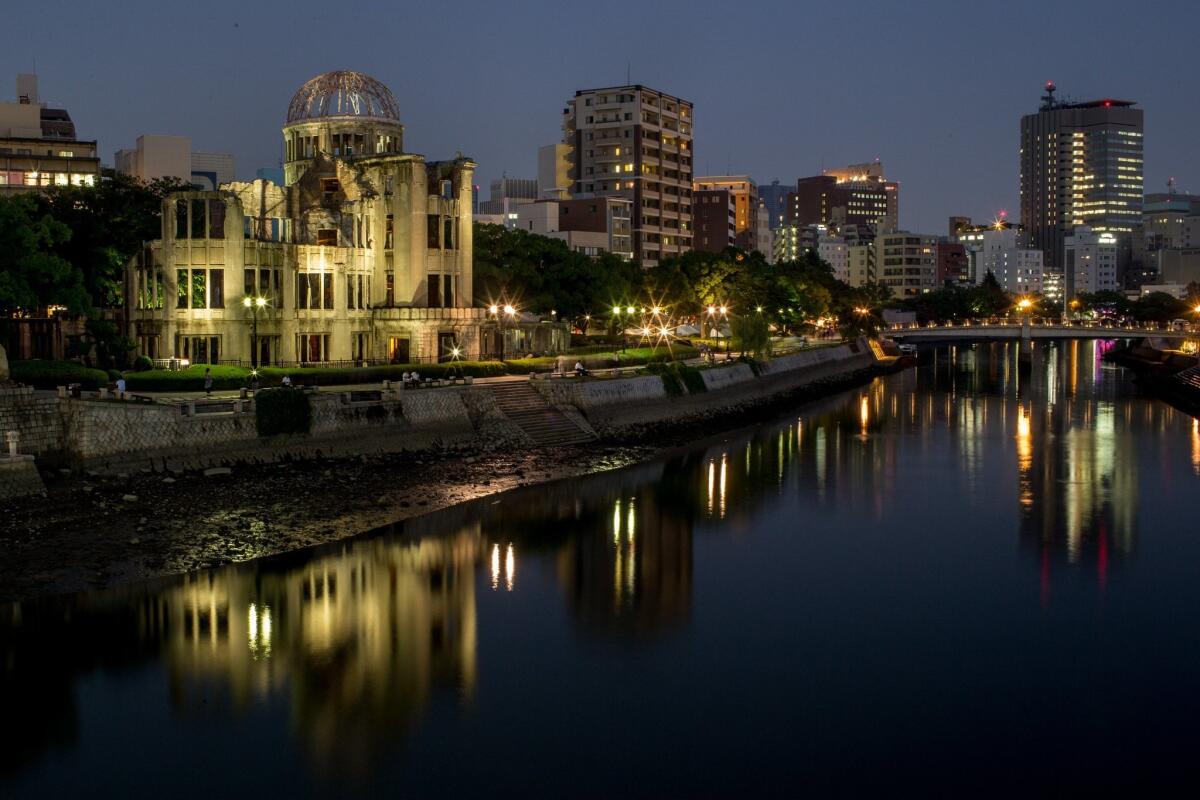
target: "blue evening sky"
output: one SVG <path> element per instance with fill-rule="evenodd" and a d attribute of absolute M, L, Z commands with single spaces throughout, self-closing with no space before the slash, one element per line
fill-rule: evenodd
<path fill-rule="evenodd" d="M 536 146 L 558 140 L 561 107 L 576 89 L 624 83 L 628 65 L 633 79 L 696 103 L 696 174 L 733 172 L 788 182 L 826 167 L 881 157 L 889 177 L 901 181 L 901 224 L 912 231 L 943 233 L 950 213 L 989 218 L 1001 207 L 1017 215 L 1019 116 L 1034 109 L 1046 79 L 1076 100 L 1110 97 L 1135 100 L 1146 110 L 1146 190 L 1161 192 L 1172 175 L 1182 190 L 1200 191 L 1195 145 L 1200 124 L 1200 94 L 1191 37 L 1200 25 L 1200 4 L 1189 2 L 852 2 L 626 2 L 376 2 L 123 0 L 119 3 L 43 0 L 4 11 L 5 46 L 0 51 L 0 97 L 12 99 L 14 74 L 37 66 L 43 99 L 66 105 L 84 138 L 98 138 L 105 163 L 142 133 L 187 134 L 197 150 L 235 153 L 240 177 L 279 162 L 281 125 L 291 95 L 307 78 L 326 70 L 356 68 L 387 83 L 399 100 L 408 150 L 443 159 L 461 151 L 479 161 L 479 184 L 501 175 L 536 176 Z"/>

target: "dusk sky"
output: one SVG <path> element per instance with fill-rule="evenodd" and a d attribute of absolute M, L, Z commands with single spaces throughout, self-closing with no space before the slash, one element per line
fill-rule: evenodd
<path fill-rule="evenodd" d="M 990 219 L 1000 208 L 1018 216 L 1018 117 L 1035 109 L 1046 79 L 1072 100 L 1112 97 L 1136 101 L 1145 111 L 1145 190 L 1162 192 L 1170 175 L 1182 190 L 1200 191 L 1200 161 L 1195 157 L 1200 110 L 1192 37 L 1200 22 L 1200 5 L 1190 2 L 825 3 L 769 2 L 492 2 L 178 2 L 126 0 L 118 4 L 45 0 L 5 10 L 0 97 L 12 99 L 15 73 L 38 69 L 42 99 L 67 106 L 83 139 L 97 139 L 106 165 L 141 133 L 190 134 L 196 150 L 234 153 L 240 178 L 279 163 L 282 124 L 291 95 L 307 78 L 332 69 L 362 70 L 387 84 L 398 98 L 408 149 L 438 160 L 461 152 L 478 160 L 483 197 L 493 176 L 536 176 L 536 147 L 559 140 L 560 111 L 574 90 L 625 83 L 627 65 L 633 80 L 695 103 L 696 174 L 748 173 L 760 183 L 789 182 L 829 166 L 881 158 L 889 178 L 901 181 L 901 227 L 923 233 L 943 233 L 950 213 Z"/>

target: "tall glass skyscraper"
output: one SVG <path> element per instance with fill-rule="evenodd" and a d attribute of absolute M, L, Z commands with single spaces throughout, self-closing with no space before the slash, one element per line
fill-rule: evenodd
<path fill-rule="evenodd" d="M 1078 103 L 1060 101 L 1055 95 L 1054 83 L 1048 83 L 1038 112 L 1021 117 L 1020 184 L 1021 222 L 1028 238 L 1028 246 L 1043 251 L 1046 270 L 1062 271 L 1064 238 L 1076 226 L 1089 226 L 1094 232 L 1114 234 L 1128 253 L 1130 234 L 1141 222 L 1143 194 L 1143 111 L 1131 101 L 1107 99 Z"/>

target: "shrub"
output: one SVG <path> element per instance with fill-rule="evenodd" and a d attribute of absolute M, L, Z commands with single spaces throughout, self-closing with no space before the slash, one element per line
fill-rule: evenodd
<path fill-rule="evenodd" d="M 10 362 L 10 378 L 14 381 L 32 386 L 39 389 L 50 389 L 70 384 L 79 384 L 85 389 L 94 390 L 108 384 L 110 378 L 104 371 L 85 367 L 75 362 L 42 360 L 35 359 Z"/>
<path fill-rule="evenodd" d="M 707 386 L 699 369 L 680 363 L 656 363 L 646 365 L 646 371 L 660 376 L 665 390 L 669 395 L 678 396 L 683 394 L 685 387 L 689 394 L 695 394 L 707 391 Z"/>
<path fill-rule="evenodd" d="M 148 357 L 144 355 L 139 355 L 133 360 L 132 371 L 137 372 L 142 372 L 152 370 L 154 366 L 152 360 Z"/>
<path fill-rule="evenodd" d="M 235 389 L 244 386 L 249 374 L 249 369 L 236 366 L 195 364 L 186 369 L 175 371 L 156 369 L 130 373 L 126 378 L 127 391 L 168 391 L 175 392 L 203 390 L 205 371 L 209 369 L 214 389 Z"/>
<path fill-rule="evenodd" d="M 105 371 L 109 381 L 114 382 L 121 379 L 123 377 L 121 371 L 113 369 L 110 369 Z"/>
<path fill-rule="evenodd" d="M 675 364 L 671 366 L 677 370 L 683 383 L 687 388 L 691 395 L 708 391 L 701 372 L 695 367 L 682 364 Z"/>
<path fill-rule="evenodd" d="M 255 407 L 256 429 L 259 436 L 271 436 L 281 434 L 308 433 L 311 427 L 311 411 L 309 395 L 303 389 L 282 387 L 262 390 L 255 394 Z"/>

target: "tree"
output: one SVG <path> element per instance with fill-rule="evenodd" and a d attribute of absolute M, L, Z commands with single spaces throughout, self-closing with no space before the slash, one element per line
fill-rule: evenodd
<path fill-rule="evenodd" d="M 518 308 L 547 314 L 555 310 L 559 319 L 571 321 L 581 328 L 586 315 L 599 313 L 638 294 L 642 277 L 639 267 L 607 252 L 595 258 L 573 251 L 562 240 L 488 224 L 476 224 L 474 230 L 474 301 L 476 305 L 511 303 Z"/>
<path fill-rule="evenodd" d="M 36 199 L 43 212 L 68 228 L 72 235 L 56 244 L 53 251 L 82 272 L 91 308 L 114 308 L 122 305 L 125 267 L 145 241 L 160 238 L 162 201 L 168 193 L 193 188 L 175 178 L 158 179 L 147 183 L 134 177 L 118 173 L 106 177 L 94 186 L 54 186 Z"/>
<path fill-rule="evenodd" d="M 52 305 L 60 305 L 80 314 L 89 308 L 88 297 L 81 271 L 55 252 L 71 237 L 71 230 L 47 214 L 39 213 L 36 200 L 27 194 L 0 198 L 0 311 L 11 313 L 19 309 L 30 309 Z"/>
<path fill-rule="evenodd" d="M 730 323 L 734 346 L 744 354 L 748 354 L 756 358 L 767 358 L 770 354 L 770 329 L 766 318 L 762 312 L 753 311 L 748 313 L 735 314 L 732 318 Z"/>

